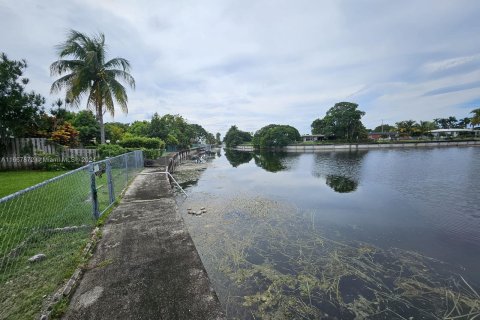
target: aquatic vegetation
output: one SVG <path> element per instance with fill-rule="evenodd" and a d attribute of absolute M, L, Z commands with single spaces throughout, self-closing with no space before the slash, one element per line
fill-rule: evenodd
<path fill-rule="evenodd" d="M 229 318 L 248 319 L 319 319 L 323 318 L 352 319 L 480 319 L 480 297 L 476 288 L 455 272 L 452 266 L 416 253 L 398 249 L 383 249 L 364 243 L 345 240 L 328 227 L 315 222 L 315 212 L 304 212 L 279 200 L 241 193 L 230 197 L 222 197 L 207 193 L 194 193 L 181 205 L 180 210 L 185 211 L 187 207 L 207 206 L 208 212 L 200 217 L 190 216 L 185 213 L 184 218 L 216 290 Z"/>

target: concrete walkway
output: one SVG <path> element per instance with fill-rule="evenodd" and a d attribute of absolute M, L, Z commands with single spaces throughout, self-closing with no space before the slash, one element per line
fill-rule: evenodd
<path fill-rule="evenodd" d="M 177 209 L 169 183 L 164 174 L 159 173 L 159 168 L 147 168 L 136 177 L 120 204 L 112 213 L 103 230 L 103 236 L 84 276 L 74 294 L 64 319 L 225 319 L 217 297 L 211 286 L 206 272 L 189 234 Z"/>

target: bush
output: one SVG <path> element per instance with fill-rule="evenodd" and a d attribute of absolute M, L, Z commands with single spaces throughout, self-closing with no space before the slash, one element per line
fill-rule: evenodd
<path fill-rule="evenodd" d="M 152 160 L 157 159 L 162 155 L 163 151 L 163 149 L 150 149 L 143 148 L 139 149 L 142 150 L 145 159 L 149 159 Z M 139 150 L 138 148 L 127 148 L 126 151 L 128 152 L 132 151 Z"/>
<path fill-rule="evenodd" d="M 134 148 L 141 149 L 139 148 L 152 149 L 163 149 L 165 146 L 165 142 L 162 140 L 158 138 L 135 137 L 133 137 L 124 139 L 119 143 L 121 147 L 127 148 Z"/>
<path fill-rule="evenodd" d="M 98 146 L 97 150 L 99 154 L 100 158 L 105 159 L 103 158 L 117 156 L 125 153 L 129 151 L 126 149 L 118 145 L 112 144 L 102 144 Z"/>
<path fill-rule="evenodd" d="M 291 126 L 287 125 L 280 125 L 272 124 L 262 128 L 256 132 L 254 136 L 252 141 L 254 146 L 258 148 L 279 147 L 283 147 L 301 140 L 298 130 Z"/>

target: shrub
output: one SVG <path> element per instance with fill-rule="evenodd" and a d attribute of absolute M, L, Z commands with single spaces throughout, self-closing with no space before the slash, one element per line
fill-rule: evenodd
<path fill-rule="evenodd" d="M 152 149 L 163 149 L 165 146 L 165 142 L 162 140 L 158 138 L 135 137 L 133 137 L 124 139 L 119 143 L 121 147 L 127 148 L 134 148 L 141 149 L 139 148 Z"/>
<path fill-rule="evenodd" d="M 112 144 L 102 144 L 98 146 L 97 150 L 99 154 L 100 158 L 112 157 L 120 155 L 125 153 L 129 151 L 126 149 L 118 145 Z"/>
<path fill-rule="evenodd" d="M 143 150 L 143 155 L 145 159 L 149 159 L 152 160 L 157 159 L 162 155 L 163 151 L 163 149 L 151 149 L 141 148 L 142 152 Z M 127 153 L 128 152 L 132 151 L 139 150 L 138 148 L 126 148 Z"/>

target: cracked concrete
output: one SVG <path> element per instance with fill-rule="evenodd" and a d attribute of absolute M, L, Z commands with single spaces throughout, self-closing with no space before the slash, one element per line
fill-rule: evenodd
<path fill-rule="evenodd" d="M 157 168 L 148 168 L 135 178 L 120 204 L 111 214 L 103 230 L 102 238 L 79 286 L 74 294 L 64 319 L 225 319 L 224 314 L 191 238 L 181 217 L 177 211 L 171 188 L 167 179 Z"/>

